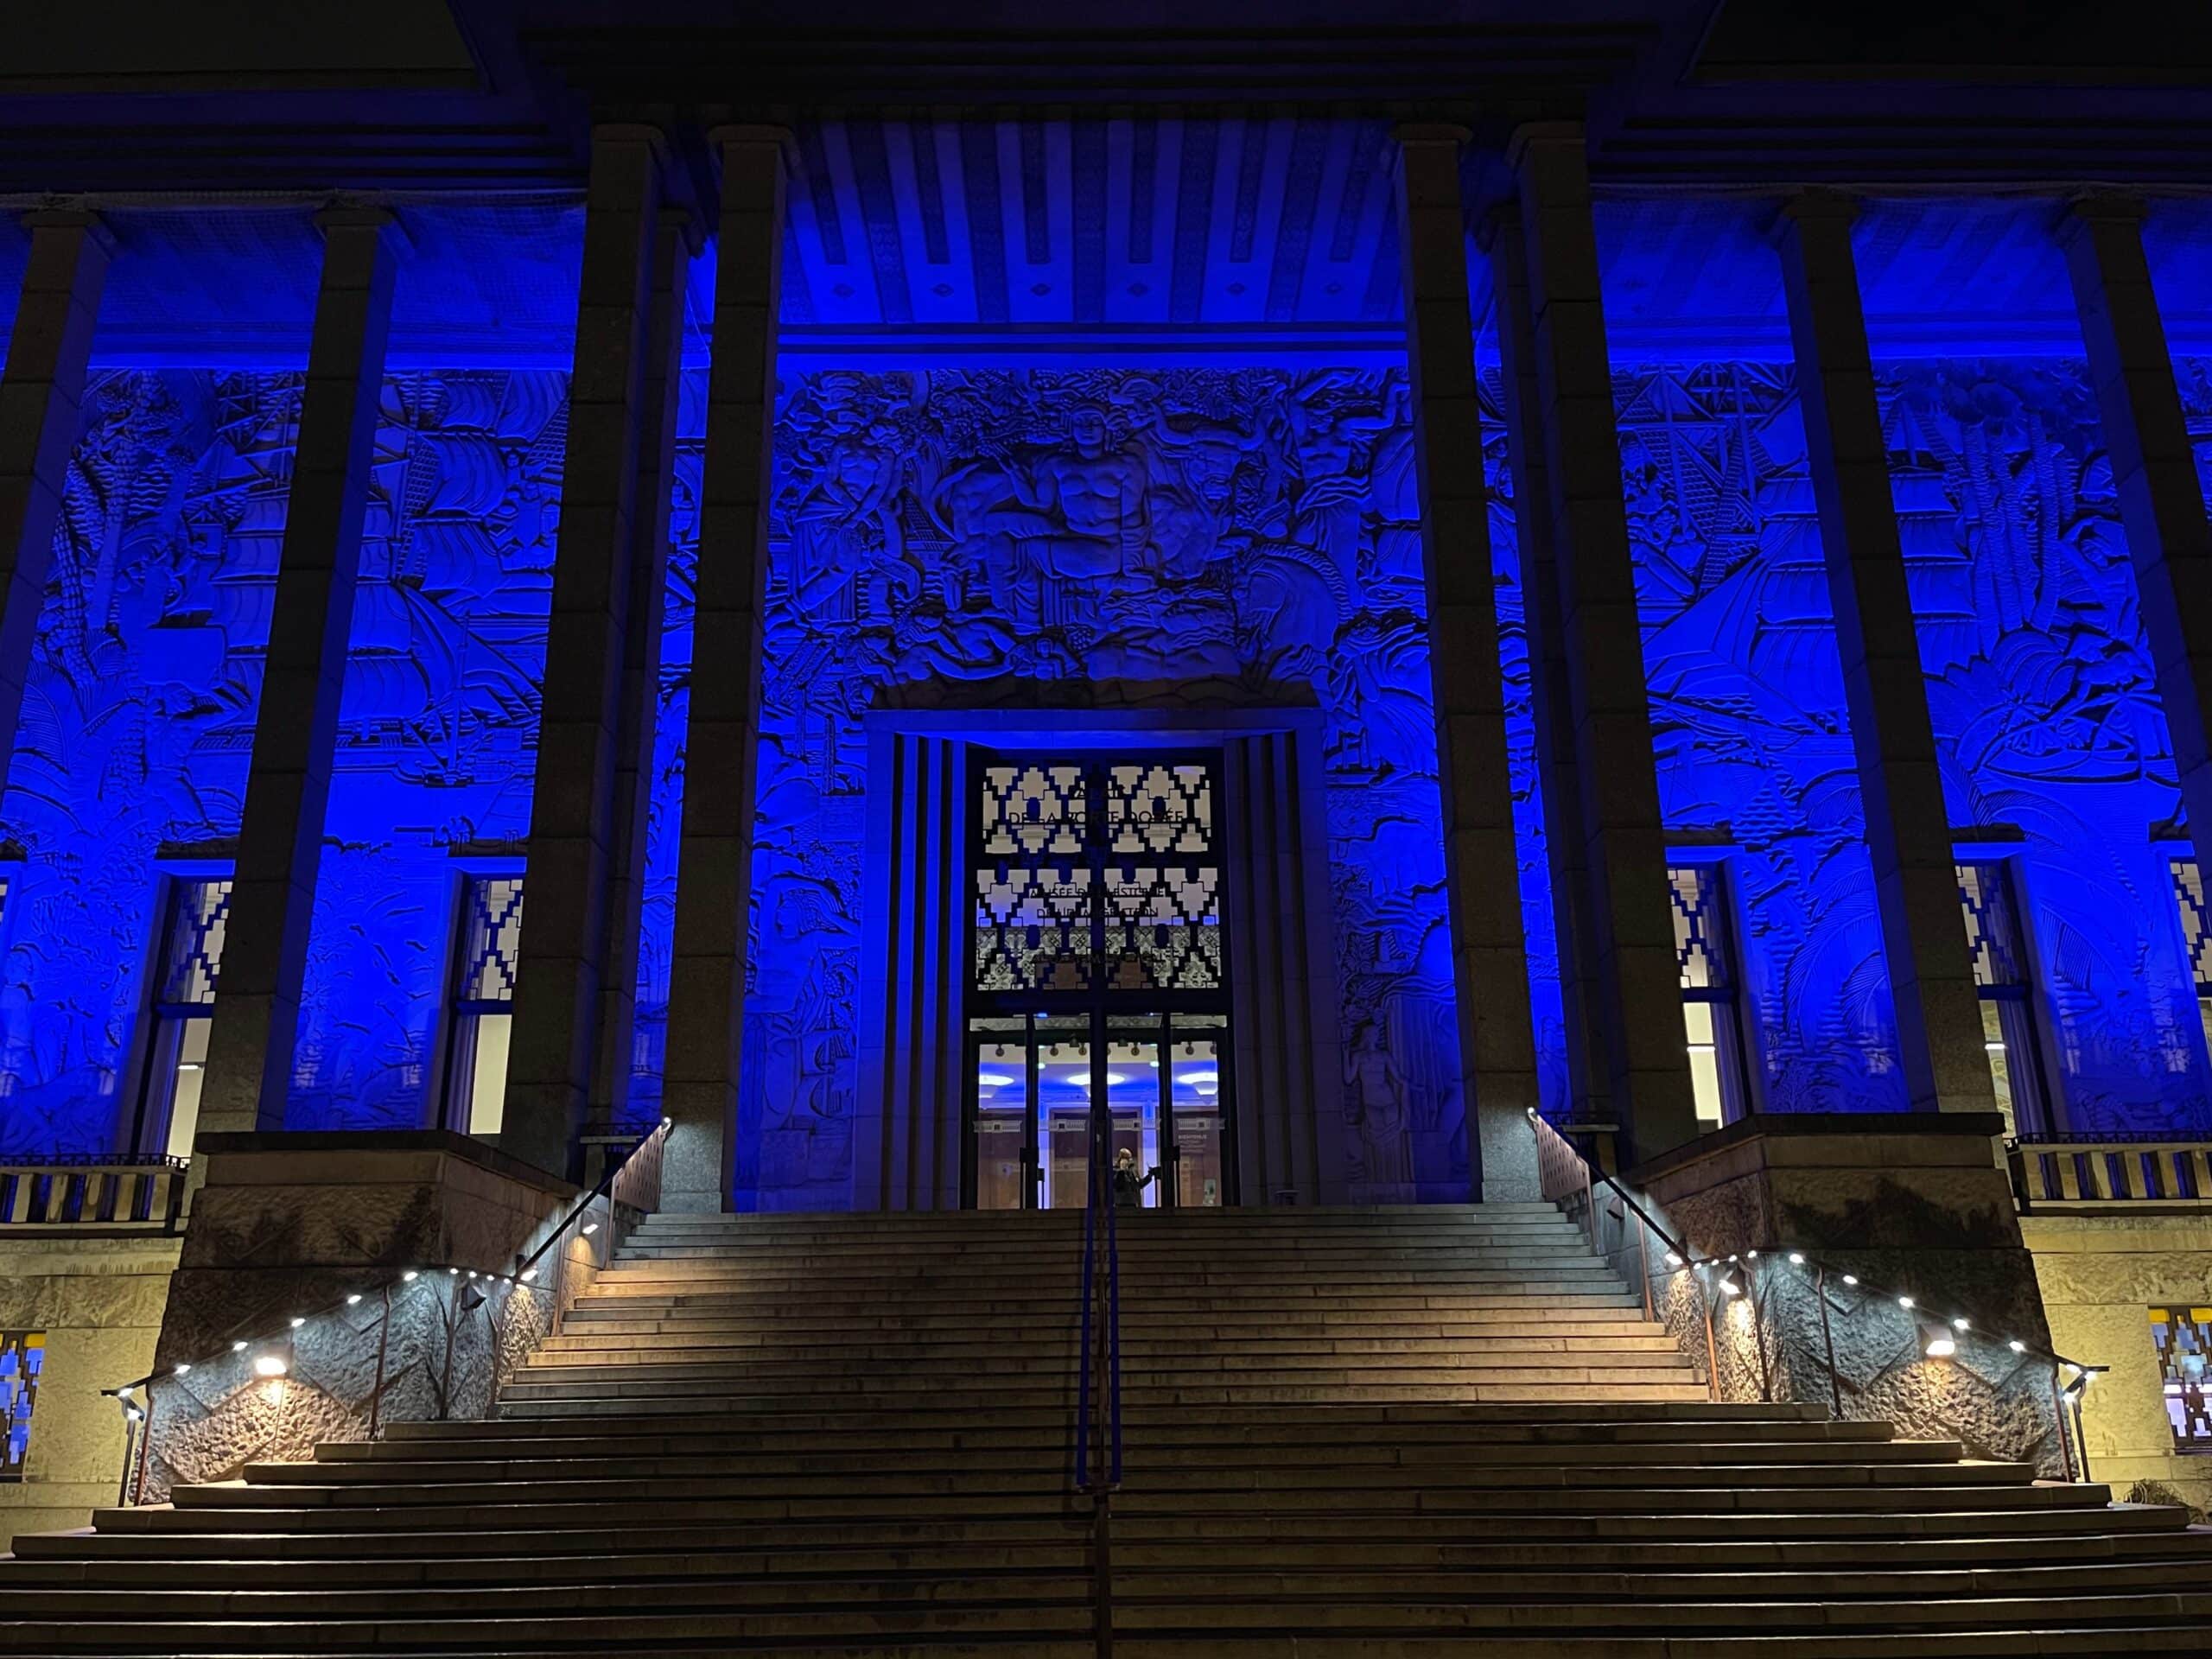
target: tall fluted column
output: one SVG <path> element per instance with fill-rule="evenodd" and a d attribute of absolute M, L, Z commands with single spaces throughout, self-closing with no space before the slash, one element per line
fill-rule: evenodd
<path fill-rule="evenodd" d="M 2208 523 L 2197 470 L 2141 238 L 2142 204 L 2128 200 L 2099 196 L 2073 205 L 2061 230 L 2154 669 L 2177 764 L 2183 805 L 2200 866 L 2212 859 L 2212 525 Z"/>
<path fill-rule="evenodd" d="M 1538 1197 L 1534 1141 L 1525 1115 L 1539 1103 L 1512 808 L 1506 724 L 1459 180 L 1461 130 L 1414 126 L 1400 130 L 1399 211 L 1432 670 L 1462 1077 L 1476 1198 L 1524 1201 Z"/>
<path fill-rule="evenodd" d="M 81 395 L 112 244 L 96 218 L 88 212 L 51 210 L 25 215 L 31 245 L 0 381 L 0 786 L 3 788 L 15 747 L 19 714 L 43 600 L 71 455 L 79 434 Z"/>
<path fill-rule="evenodd" d="M 1786 203 L 1777 225 L 1807 443 L 1877 898 L 1883 952 L 1894 1000 L 1903 1074 L 1913 1109 L 1994 1111 L 1995 1103 L 1911 605 L 1852 245 L 1855 203 L 1827 192 L 1808 192 Z"/>
<path fill-rule="evenodd" d="M 602 1032 L 617 823 L 626 804 L 617 800 L 641 500 L 639 455 L 648 397 L 668 379 L 649 368 L 664 139 L 654 128 L 605 125 L 593 132 L 575 344 L 570 381 L 561 505 L 510 1057 L 500 1142 L 502 1148 L 552 1172 L 572 1174 L 593 1085 Z"/>
<path fill-rule="evenodd" d="M 686 209 L 663 207 L 652 257 L 652 322 L 639 442 L 638 524 L 632 555 L 629 637 L 626 650 L 611 855 L 607 962 L 600 1053 L 587 1128 L 598 1133 L 623 1117 L 628 1102 L 636 1029 L 636 993 L 641 965 L 644 895 L 657 742 L 687 271 L 696 234 L 693 215 Z"/>
<path fill-rule="evenodd" d="M 1509 152 L 1520 199 L 1551 531 L 1581 810 L 1593 1001 L 1601 1015 L 1609 1090 L 1635 1156 L 1647 1156 L 1693 1139 L 1698 1132 L 1687 1052 L 1631 551 L 1628 533 L 1583 132 L 1579 124 L 1544 124 L 1517 131 Z"/>
<path fill-rule="evenodd" d="M 721 165 L 721 194 L 690 694 L 664 1111 L 673 1121 L 663 1179 L 664 1208 L 718 1211 L 730 1200 L 750 905 L 750 871 L 774 401 L 777 319 L 785 183 L 785 132 L 774 128 L 720 129 L 711 138 Z"/>
<path fill-rule="evenodd" d="M 318 214 L 324 251 L 224 949 L 198 1122 L 199 1133 L 282 1128 L 292 1065 L 359 572 L 362 523 L 368 497 L 397 251 L 391 214 L 379 208 L 336 207 Z"/>
<path fill-rule="evenodd" d="M 1600 1044 L 1604 1026 L 1591 967 L 1596 953 L 1590 936 L 1586 849 L 1571 710 L 1572 696 L 1560 612 L 1557 563 L 1552 550 L 1548 476 L 1540 423 L 1541 403 L 1529 305 L 1525 243 L 1516 212 L 1502 207 L 1491 215 L 1486 227 L 1501 367 L 1502 399 L 1516 513 L 1515 528 L 1529 658 L 1539 791 L 1545 816 L 1547 862 L 1561 982 L 1569 1120 L 1609 1122 L 1609 1088 Z"/>

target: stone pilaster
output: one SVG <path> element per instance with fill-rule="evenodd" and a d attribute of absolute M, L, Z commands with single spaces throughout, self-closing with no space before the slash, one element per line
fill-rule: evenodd
<path fill-rule="evenodd" d="M 201 1135 L 283 1128 L 359 572 L 362 525 L 369 490 L 397 251 L 391 214 L 379 208 L 334 207 L 317 215 L 325 245 L 225 945 L 198 1126 Z"/>
<path fill-rule="evenodd" d="M 1855 206 L 1843 197 L 1815 191 L 1786 204 L 1777 226 L 1807 443 L 1877 898 L 1884 957 L 1896 1006 L 1898 1047 L 1909 1098 L 1915 1109 L 1993 1111 L 1994 1099 L 1902 549 L 1851 240 Z"/>
<path fill-rule="evenodd" d="M 1501 384 L 1516 515 L 1515 529 L 1529 659 L 1540 796 L 1545 814 L 1547 862 L 1560 974 L 1567 1070 L 1567 1114 L 1575 1122 L 1611 1122 L 1610 1090 L 1600 1046 L 1604 1024 L 1590 964 L 1596 952 L 1590 937 L 1586 849 L 1571 713 L 1572 697 L 1561 626 L 1558 569 L 1551 543 L 1550 489 L 1539 414 L 1541 404 L 1529 295 L 1525 243 L 1516 212 L 1503 207 L 1491 215 L 1486 228 L 1501 362 Z"/>
<path fill-rule="evenodd" d="M 609 926 L 626 656 L 632 634 L 633 555 L 639 538 L 640 429 L 645 417 L 664 139 L 653 128 L 601 125 L 593 135 L 575 353 L 569 386 L 562 499 L 510 1058 L 500 1143 L 505 1150 L 554 1173 L 569 1173 L 595 1076 Z"/>
<path fill-rule="evenodd" d="M 46 586 L 70 456 L 79 434 L 79 401 L 112 244 L 94 215 L 86 212 L 54 210 L 26 215 L 31 245 L 0 381 L 0 786 L 4 786 Z"/>
<path fill-rule="evenodd" d="M 783 130 L 755 127 L 721 129 L 711 137 L 722 168 L 717 271 L 705 457 L 702 480 L 700 545 L 664 1110 L 674 1121 L 665 1154 L 662 1207 L 679 1211 L 721 1210 L 728 1203 L 738 1086 L 749 918 L 751 850 L 774 400 L 778 311 L 785 182 Z"/>
<path fill-rule="evenodd" d="M 2212 859 L 2212 535 L 2140 233 L 2141 204 L 2104 196 L 2075 203 L 2061 227 L 2063 242 L 2159 693 L 2173 747 L 2185 812 L 2200 864 Z"/>
<path fill-rule="evenodd" d="M 652 321 L 638 445 L 638 511 L 632 556 L 629 635 L 626 648 L 610 861 L 607 969 L 602 992 L 602 1033 L 588 1123 L 600 1129 L 622 1116 L 627 1102 L 636 1032 L 636 993 L 640 964 L 645 855 L 652 799 L 660 687 L 686 275 L 696 232 L 690 210 L 664 207 L 652 255 Z"/>
<path fill-rule="evenodd" d="M 1499 645 L 1459 168 L 1464 131 L 1443 126 L 1400 130 L 1399 208 L 1415 448 L 1421 504 L 1423 550 L 1461 1067 L 1477 1198 L 1524 1201 L 1539 1196 L 1526 1113 L 1539 1103 L 1508 760 L 1505 702 Z"/>
<path fill-rule="evenodd" d="M 1610 1095 L 1637 1156 L 1647 1156 L 1691 1139 L 1698 1133 L 1687 1053 L 1632 561 L 1626 522 L 1583 131 L 1577 124 L 1544 124 L 1517 131 L 1509 156 L 1520 196 L 1550 520 L 1579 790 L 1589 903 L 1586 929 Z"/>

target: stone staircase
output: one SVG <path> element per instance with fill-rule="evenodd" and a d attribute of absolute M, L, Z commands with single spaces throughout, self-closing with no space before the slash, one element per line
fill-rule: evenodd
<path fill-rule="evenodd" d="M 1121 1217 L 1126 1484 L 1112 1503 L 1110 1573 L 1115 1649 L 1127 1659 L 1601 1656 L 2201 1652 L 2212 1610 L 2212 1538 L 2171 1510 L 2107 1505 L 2103 1489 L 2035 1484 L 2029 1471 L 1795 1408 L 1711 1406 L 1694 1370 L 1550 1208 L 1499 1205 L 1418 1210 L 1147 1212 Z M 0 1652 L 82 1655 L 570 1655 L 606 1651 L 1069 1659 L 1097 1654 L 1092 1520 L 1069 1487 L 1080 1218 L 1061 1215 L 655 1217 L 505 1394 L 496 1422 L 396 1425 L 381 1444 L 325 1446 L 314 1464 L 257 1465 L 239 1482 L 180 1489 L 173 1506 L 100 1511 L 89 1531 L 22 1539 L 0 1570 Z"/>

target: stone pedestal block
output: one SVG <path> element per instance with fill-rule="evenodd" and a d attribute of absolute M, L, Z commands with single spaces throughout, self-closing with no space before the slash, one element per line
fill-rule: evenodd
<path fill-rule="evenodd" d="M 1789 1401 L 1828 1407 L 1847 1419 L 1891 1421 L 1904 1437 L 1960 1440 L 1973 1456 L 2027 1460 L 2054 1478 L 2064 1473 L 2048 1331 L 2032 1257 L 2024 1244 L 2007 1176 L 1993 1156 L 1996 1114 L 1771 1114 L 1748 1119 L 1647 1162 L 1626 1178 L 1664 1210 L 1668 1224 L 1698 1257 L 1720 1260 L 1700 1274 L 1650 1262 L 1655 1302 L 1694 1354 L 1705 1346 L 1705 1309 L 1713 1309 L 1713 1357 L 1724 1399 Z M 1955 1354 L 1932 1358 L 1925 1350 L 1937 1338 L 1955 1344 Z"/>
<path fill-rule="evenodd" d="M 482 1415 L 498 1379 L 550 1325 L 552 1299 L 577 1282 L 548 1258 L 533 1285 L 508 1287 L 502 1280 L 575 1204 L 577 1189 L 519 1160 L 453 1131 L 222 1135 L 202 1141 L 208 1179 L 199 1193 L 155 1351 L 154 1421 L 144 1497 L 157 1499 L 173 1481 L 229 1478 L 247 1461 L 309 1455 L 315 1441 L 363 1439 L 372 1411 L 382 1421 Z M 252 1362 L 265 1353 L 284 1362 L 281 1378 L 257 1376 Z"/>

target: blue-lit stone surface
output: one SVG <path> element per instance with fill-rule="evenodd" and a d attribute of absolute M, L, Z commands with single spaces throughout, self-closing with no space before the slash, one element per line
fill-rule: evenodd
<path fill-rule="evenodd" d="M 1401 377 L 1371 368 L 1136 368 L 793 371 L 780 402 L 741 1180 L 746 1203 L 786 1207 L 848 1201 L 868 708 L 1312 702 L 1327 715 L 1329 849 L 1344 1030 L 1380 1024 L 1403 1083 L 1404 1144 L 1347 1122 L 1346 1147 L 1363 1177 L 1440 1198 L 1464 1193 L 1466 1157 L 1448 982 L 1409 430 Z M 1880 387 L 1952 821 L 1961 835 L 2015 851 L 2056 1090 L 2078 1129 L 2212 1128 L 2203 1044 L 2164 866 L 2180 808 L 2092 401 L 2069 357 L 1955 354 L 1885 359 Z M 287 373 L 138 369 L 94 378 L 5 812 L 10 893 L 0 937 L 0 1147 L 91 1151 L 128 1136 L 137 1079 L 128 1074 L 162 861 L 222 855 L 236 830 L 281 531 L 298 382 Z M 417 1124 L 430 1116 L 458 855 L 515 855 L 525 835 L 562 454 L 562 377 L 539 369 L 396 373 L 388 384 L 290 1117 L 296 1127 Z M 1667 823 L 1678 840 L 1732 849 L 1760 1103 L 1770 1109 L 1871 1109 L 1903 1104 L 1793 374 L 1767 352 L 1620 359 L 1615 382 Z M 702 402 L 696 371 L 684 391 L 633 1117 L 652 1114 L 667 983 Z M 1009 526 L 1056 512 L 1042 485 L 1111 474 L 1142 507 L 1143 535 L 1088 569 L 1009 553 Z M 1548 1104 L 1563 1099 L 1556 969 L 1524 700 L 1511 733 L 1523 896 Z M 1526 662 L 1502 431 L 1487 454 L 1509 683 L 1525 700 Z M 2177 365 L 2212 488 L 2212 362 Z"/>

